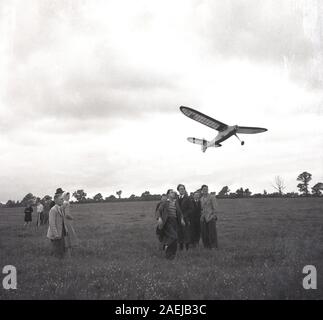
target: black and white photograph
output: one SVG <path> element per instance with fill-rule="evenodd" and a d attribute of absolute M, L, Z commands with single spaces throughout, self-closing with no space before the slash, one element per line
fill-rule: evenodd
<path fill-rule="evenodd" d="M 0 0 L 0 300 L 123 300 L 113 314 L 135 316 L 206 314 L 204 302 L 223 300 L 323 300 L 323 2 L 319 0 L 136 0 Z M 126 301 L 195 301 L 199 304 L 179 308 L 165 305 L 158 310 L 130 308 Z"/>

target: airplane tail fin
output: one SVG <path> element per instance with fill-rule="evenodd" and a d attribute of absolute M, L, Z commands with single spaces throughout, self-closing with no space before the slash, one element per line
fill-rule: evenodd
<path fill-rule="evenodd" d="M 192 143 L 201 145 L 201 149 L 204 153 L 208 147 L 215 147 L 215 148 L 223 146 L 219 143 L 213 144 L 211 146 L 210 142 L 205 139 L 200 139 L 192 137 L 190 137 L 186 139 Z"/>
<path fill-rule="evenodd" d="M 188 140 L 188 141 L 192 143 L 201 145 L 201 148 L 203 152 L 205 152 L 207 148 L 208 141 L 205 139 L 200 139 L 192 137 L 190 137 L 186 139 Z"/>

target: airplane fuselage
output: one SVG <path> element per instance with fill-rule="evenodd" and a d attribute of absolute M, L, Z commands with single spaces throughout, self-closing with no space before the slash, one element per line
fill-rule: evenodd
<path fill-rule="evenodd" d="M 226 140 L 232 136 L 236 134 L 238 126 L 234 125 L 236 126 L 228 126 L 228 128 L 218 133 L 218 135 L 212 140 L 207 143 L 207 147 L 212 147 L 217 146 L 222 142 Z"/>

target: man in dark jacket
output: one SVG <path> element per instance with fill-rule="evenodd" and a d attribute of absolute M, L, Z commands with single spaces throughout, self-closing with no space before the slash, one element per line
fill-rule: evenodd
<path fill-rule="evenodd" d="M 190 220 L 190 231 L 191 243 L 194 248 L 199 244 L 200 238 L 200 227 L 201 207 L 200 196 L 199 192 L 195 192 L 193 196 L 193 209 L 191 213 Z"/>
<path fill-rule="evenodd" d="M 185 244 L 186 250 L 188 250 L 190 242 L 191 242 L 190 235 L 190 219 L 193 209 L 193 205 L 191 200 L 187 193 L 184 185 L 183 184 L 179 184 L 177 188 L 178 192 L 179 192 L 179 196 L 177 201 L 181 210 L 184 219 L 185 225 L 179 225 L 178 232 L 178 236 L 179 250 L 183 250 Z"/>

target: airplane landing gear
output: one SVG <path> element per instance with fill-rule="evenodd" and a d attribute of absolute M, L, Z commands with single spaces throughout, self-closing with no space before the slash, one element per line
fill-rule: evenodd
<path fill-rule="evenodd" d="M 243 146 L 245 142 L 241 140 L 240 139 L 236 134 L 235 135 L 239 141 L 240 141 L 242 146 Z"/>

